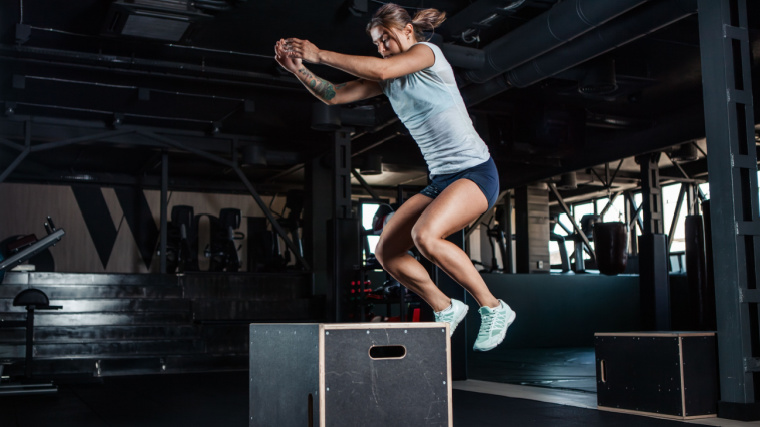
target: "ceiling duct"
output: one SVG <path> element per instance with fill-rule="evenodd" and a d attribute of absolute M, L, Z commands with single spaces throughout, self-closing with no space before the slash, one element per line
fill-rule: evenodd
<path fill-rule="evenodd" d="M 697 12 L 697 0 L 660 0 L 645 7 L 639 8 L 618 19 L 611 25 L 606 25 L 589 32 L 567 44 L 527 63 L 512 69 L 506 73 L 508 81 L 515 87 L 525 87 L 605 53 L 678 21 Z"/>
<path fill-rule="evenodd" d="M 557 47 L 646 2 L 646 0 L 623 0 L 609 1 L 587 0 L 567 0 L 556 4 L 553 8 L 491 43 L 484 48 L 486 64 L 482 69 L 466 71 L 465 75 L 468 80 L 477 83 L 482 83 Z"/>
<path fill-rule="evenodd" d="M 496 24 L 503 18 L 519 8 L 524 4 L 526 0 L 513 0 L 504 6 L 504 0 L 497 1 L 489 7 L 488 12 L 484 14 L 477 12 L 483 8 L 482 4 L 490 4 L 495 2 L 492 0 L 481 0 L 480 2 L 456 15 L 460 20 L 469 18 L 471 24 L 467 28 L 462 30 L 457 37 L 466 43 L 471 43 L 479 41 L 479 34 L 482 29 L 488 28 Z M 475 14 L 478 14 L 476 19 Z"/>
<path fill-rule="evenodd" d="M 212 17 L 193 7 L 189 0 L 118 0 L 112 3 L 107 14 L 102 33 L 106 35 L 114 35 L 162 40 L 176 42 L 186 39 L 196 24 Z"/>
<path fill-rule="evenodd" d="M 587 61 L 691 15 L 697 12 L 697 0 L 661 0 L 644 7 L 638 8 L 616 20 L 613 25 L 605 25 L 576 38 L 569 43 L 563 44 L 561 48 L 554 49 L 528 62 L 516 67 L 481 85 L 472 85 L 463 89 L 462 94 L 467 105 L 474 105 L 498 94 L 511 87 L 526 87 Z M 503 46 L 504 53 L 512 50 L 513 46 Z M 515 40 L 515 49 L 525 44 Z M 564 2 L 559 5 L 571 2 Z"/>

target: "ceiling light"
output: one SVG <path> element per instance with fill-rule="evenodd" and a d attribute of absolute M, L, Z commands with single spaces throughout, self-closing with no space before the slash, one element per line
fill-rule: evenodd
<path fill-rule="evenodd" d="M 698 159 L 699 155 L 698 150 L 696 145 L 690 142 L 682 145 L 675 149 L 670 156 L 671 159 L 675 161 L 694 161 Z"/>
<path fill-rule="evenodd" d="M 142 38 L 156 39 L 177 42 L 185 39 L 194 25 L 211 17 L 190 6 L 189 2 L 177 0 L 117 0 L 110 6 L 102 32 L 108 35 L 117 35 Z"/>
<path fill-rule="evenodd" d="M 577 176 L 575 172 L 568 172 L 570 173 L 565 173 L 561 175 L 558 183 L 557 184 L 557 188 L 561 190 L 572 190 L 577 189 L 578 185 L 577 184 Z"/>
<path fill-rule="evenodd" d="M 360 168 L 360 175 L 378 175 L 382 174 L 382 158 L 380 155 L 372 154 L 365 157 L 363 165 Z"/>

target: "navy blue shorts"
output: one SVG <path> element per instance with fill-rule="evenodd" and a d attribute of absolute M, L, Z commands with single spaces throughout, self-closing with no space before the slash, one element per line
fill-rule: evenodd
<path fill-rule="evenodd" d="M 446 188 L 454 182 L 460 179 L 469 179 L 477 184 L 487 199 L 488 203 L 488 209 L 492 208 L 497 200 L 499 192 L 499 175 L 493 159 L 489 158 L 486 162 L 456 173 L 436 175 L 430 175 L 431 183 L 419 193 L 434 199 Z"/>

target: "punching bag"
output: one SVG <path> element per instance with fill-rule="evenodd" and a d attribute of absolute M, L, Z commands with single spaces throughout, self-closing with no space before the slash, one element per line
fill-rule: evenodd
<path fill-rule="evenodd" d="M 593 237 L 598 268 L 601 273 L 607 275 L 616 275 L 624 272 L 627 264 L 627 257 L 628 235 L 626 224 L 619 222 L 610 222 L 608 223 L 595 223 L 593 229 Z"/>

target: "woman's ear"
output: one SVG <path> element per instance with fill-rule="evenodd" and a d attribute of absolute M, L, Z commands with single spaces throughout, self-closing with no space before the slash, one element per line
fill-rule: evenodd
<path fill-rule="evenodd" d="M 404 28 L 404 35 L 407 39 L 411 40 L 411 36 L 412 38 L 414 35 L 414 28 L 412 24 L 410 23 L 408 23 Z"/>

